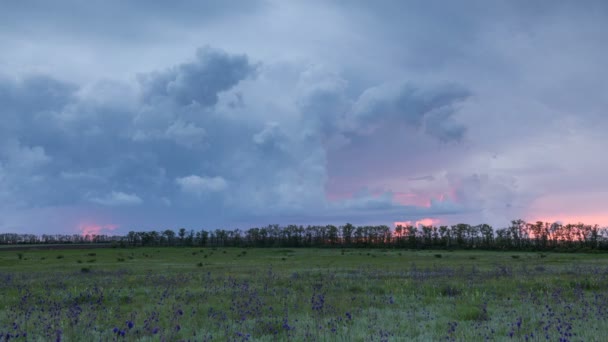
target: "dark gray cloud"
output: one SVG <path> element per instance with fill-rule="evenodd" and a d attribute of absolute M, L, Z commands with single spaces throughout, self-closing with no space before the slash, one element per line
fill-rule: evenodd
<path fill-rule="evenodd" d="M 420 129 L 425 115 L 436 109 L 448 108 L 467 93 L 442 87 L 426 92 L 406 91 L 407 95 L 398 92 L 395 97 L 381 98 L 388 103 L 367 109 L 363 122 L 355 104 L 361 99 L 349 98 L 338 81 L 325 78 L 310 79 L 308 70 L 303 70 L 299 87 L 304 89 L 299 96 L 300 115 L 292 126 L 257 118 L 253 121 L 236 120 L 222 112 L 233 107 L 221 101 L 219 94 L 230 91 L 256 71 L 246 57 L 206 48 L 197 51 L 195 61 L 139 77 L 142 96 L 120 83 L 104 82 L 82 90 L 45 77 L 48 91 L 41 91 L 39 77 L 4 84 L 3 96 L 20 114 L 6 131 L 11 133 L 13 144 L 6 144 L 2 156 L 3 171 L 22 170 L 7 176 L 16 181 L 10 195 L 23 200 L 23 208 L 65 205 L 113 207 L 184 207 L 202 213 L 224 212 L 218 220 L 245 220 L 263 213 L 271 215 L 301 215 L 312 210 L 317 217 L 348 215 L 363 209 L 385 215 L 408 211 L 393 201 L 390 191 L 379 197 L 363 193 L 352 199 L 335 203 L 326 202 L 324 187 L 327 179 L 326 158 L 323 142 L 327 136 L 351 132 L 366 135 L 361 125 L 372 122 L 403 123 Z M 21 99 L 31 92 L 38 94 L 36 109 Z M 23 168 L 27 168 L 38 181 L 34 182 L 23 177 Z M 420 215 L 424 212 L 412 207 L 411 214 Z M 391 112 L 382 112 L 383 107 L 392 107 Z M 115 88 L 123 95 L 117 100 Z M 308 128 L 298 132 L 298 126 Z M 247 106 L 247 98 L 241 100 Z"/>
<path fill-rule="evenodd" d="M 224 52 L 207 48 L 197 49 L 195 61 L 189 63 L 185 63 L 163 72 L 145 75 L 141 75 L 140 80 L 142 84 L 144 100 L 148 103 L 153 103 L 164 98 L 170 98 L 177 104 L 183 106 L 195 104 L 204 107 L 214 106 L 218 100 L 218 94 L 233 87 L 242 80 L 253 75 L 255 71 L 255 66 L 251 65 L 246 55 L 229 55 Z"/>
<path fill-rule="evenodd" d="M 459 140 L 464 136 L 465 127 L 453 121 L 452 116 L 455 111 L 454 106 L 470 96 L 470 91 L 460 86 L 452 85 L 442 85 L 426 88 L 417 87 L 410 84 L 389 84 L 371 88 L 364 92 L 355 104 L 353 115 L 360 125 L 367 126 L 387 121 L 391 124 L 401 122 L 416 128 L 424 127 L 425 132 L 444 141 Z"/>
<path fill-rule="evenodd" d="M 200 102 L 202 106 L 210 106 L 217 102 L 217 93 L 232 87 L 251 70 L 245 56 L 232 56 L 218 51 L 198 50 L 196 63 L 180 65 L 164 75 L 170 79 L 165 85 L 170 88 L 170 83 L 181 83 L 166 94 L 161 92 L 157 95 L 173 96 L 176 101 L 176 107 L 167 107 L 174 114 L 161 123 L 163 136 L 158 140 L 141 142 L 138 138 L 139 116 L 147 116 L 146 104 L 137 104 L 136 98 L 133 105 L 108 98 L 99 100 L 99 93 L 103 88 L 114 86 L 120 88 L 119 84 L 98 86 L 100 91 L 94 91 L 93 98 L 76 94 L 77 88 L 48 77 L 36 76 L 17 82 L 2 81 L 0 96 L 4 105 L 1 129 L 4 142 L 2 162 L 5 170 L 31 169 L 33 174 L 45 180 L 31 189 L 17 192 L 14 196 L 22 196 L 34 200 L 36 205 L 48 204 L 77 203 L 83 199 L 92 199 L 95 203 L 125 202 L 120 199 L 132 199 L 140 195 L 134 194 L 130 198 L 113 195 L 128 194 L 135 191 L 149 196 L 156 191 L 163 191 L 167 177 L 173 177 L 186 171 L 196 169 L 200 162 L 191 157 L 202 150 L 199 143 L 208 135 L 198 122 L 191 122 L 180 117 L 180 106 L 187 100 Z M 23 179 L 15 182 L 15 187 L 29 187 L 32 182 Z M 130 96 L 127 91 L 121 96 Z M 48 164 L 37 168 L 42 163 Z M 183 84 L 188 81 L 196 83 Z M 203 86 L 195 87 L 197 83 Z"/>

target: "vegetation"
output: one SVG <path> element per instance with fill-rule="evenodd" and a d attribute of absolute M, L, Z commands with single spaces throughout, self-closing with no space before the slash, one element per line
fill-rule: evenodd
<path fill-rule="evenodd" d="M 140 341 L 216 340 L 221 341 L 271 341 L 282 340 L 305 341 L 419 341 L 440 340 L 463 341 L 500 340 L 603 341 L 608 320 L 608 255 L 600 254 L 537 252 L 449 251 L 392 249 L 318 248 L 172 248 L 145 247 L 125 249 L 97 249 L 93 257 L 87 250 L 71 249 L 62 250 L 36 249 L 16 252 L 8 247 L 0 251 L 0 340 L 37 341 L 111 340 Z M 93 260 L 97 262 L 84 266 L 78 260 Z"/>
<path fill-rule="evenodd" d="M 169 228 L 163 231 L 131 231 L 126 236 L 86 235 L 62 235 L 0 234 L 0 244 L 10 245 L 21 244 L 78 244 L 87 243 L 118 246 L 188 246 L 211 247 L 269 247 L 284 248 L 307 247 L 370 248 L 449 249 L 468 249 L 537 251 L 573 251 L 608 250 L 608 229 L 600 229 L 599 225 L 545 223 L 541 222 L 529 223 L 522 220 L 514 220 L 509 227 L 494 230 L 490 225 L 484 224 L 477 225 L 459 224 L 448 226 L 397 226 L 393 231 L 387 226 L 355 226 L 348 224 L 341 226 L 328 225 L 324 226 L 303 226 L 291 225 L 284 227 L 275 225 L 259 228 L 227 230 L 219 229 L 212 231 L 179 229 L 177 233 Z"/>

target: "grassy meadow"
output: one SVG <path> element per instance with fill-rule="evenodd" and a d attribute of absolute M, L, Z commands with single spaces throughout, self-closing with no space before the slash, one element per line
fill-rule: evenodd
<path fill-rule="evenodd" d="M 608 323 L 608 255 L 470 251 L 422 251 L 366 249 L 340 249 L 170 248 L 124 248 L 29 250 L 0 249 L 0 340 L 43 341 L 302 341 L 566 341 L 603 341 Z"/>

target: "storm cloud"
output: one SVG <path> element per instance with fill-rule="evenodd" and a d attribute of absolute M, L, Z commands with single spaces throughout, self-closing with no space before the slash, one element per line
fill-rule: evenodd
<path fill-rule="evenodd" d="M 389 223 L 429 218 L 446 225 L 461 221 L 505 225 L 510 219 L 585 220 L 608 225 L 602 206 L 608 201 L 608 183 L 601 172 L 607 165 L 602 149 L 606 142 L 607 71 L 602 66 L 608 52 L 604 43 L 608 11 L 603 2 L 544 4 L 499 1 L 492 6 L 471 0 L 457 6 L 438 2 L 407 1 L 353 2 L 176 2 L 80 4 L 28 1 L 7 5 L 2 14 L 0 76 L 0 230 L 21 232 L 74 231 L 86 221 L 127 231 L 132 228 L 196 227 L 237 227 L 271 223 Z"/>

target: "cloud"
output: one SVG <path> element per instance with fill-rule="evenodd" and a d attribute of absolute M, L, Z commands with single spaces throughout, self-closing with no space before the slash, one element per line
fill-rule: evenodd
<path fill-rule="evenodd" d="M 203 142 L 206 135 L 206 131 L 201 127 L 199 127 L 192 123 L 186 123 L 182 121 L 178 120 L 171 124 L 167 129 L 165 135 L 170 139 L 174 140 L 178 144 L 188 147 L 192 147 L 200 144 Z"/>
<path fill-rule="evenodd" d="M 203 177 L 195 175 L 191 175 L 185 177 L 177 178 L 175 181 L 182 191 L 188 193 L 199 195 L 206 193 L 213 192 L 217 192 L 224 191 L 228 186 L 227 181 L 223 178 L 218 176 L 212 177 Z"/>
<path fill-rule="evenodd" d="M 123 206 L 138 205 L 143 203 L 143 201 L 140 197 L 135 194 L 128 194 L 128 193 L 112 191 L 112 192 L 108 194 L 101 197 L 90 197 L 89 200 L 94 203 L 106 206 Z"/>
<path fill-rule="evenodd" d="M 346 117 L 352 109 L 352 102 L 347 93 L 348 82 L 338 74 L 321 66 L 314 65 L 301 72 L 297 85 L 298 91 L 298 99 L 297 103 L 305 121 L 315 133 L 320 133 L 326 135 L 330 135 L 337 131 L 344 129 Z"/>
<path fill-rule="evenodd" d="M 38 225 L 31 216 L 60 228 L 80 220 L 63 216 L 94 215 L 116 217 L 120 228 L 141 223 L 192 226 L 294 220 L 304 223 L 325 220 L 379 223 L 441 217 L 441 223 L 485 221 L 496 224 L 529 214 L 524 207 L 581 212 L 585 206 L 601 212 L 602 192 L 608 189 L 602 170 L 607 166 L 602 154 L 608 122 L 603 115 L 607 102 L 605 57 L 606 5 L 598 1 L 584 6 L 562 3 L 527 4 L 500 1 L 491 6 L 475 1 L 440 6 L 418 1 L 354 1 L 348 6 L 336 1 L 278 3 L 263 1 L 208 3 L 181 1 L 175 4 L 112 1 L 92 4 L 29 2 L 4 6 L 0 18 L 3 23 L 0 80 L 0 209 L 5 226 Z M 113 199 L 112 191 L 141 198 L 139 205 L 100 205 Z"/>
<path fill-rule="evenodd" d="M 377 195 L 372 195 L 366 188 L 356 194 L 351 198 L 346 199 L 333 203 L 333 209 L 358 210 L 364 210 L 391 209 L 403 207 L 394 202 L 392 192 L 387 192 Z"/>
<path fill-rule="evenodd" d="M 367 89 L 357 100 L 354 105 L 353 116 L 359 127 L 367 127 L 382 124 L 405 124 L 415 128 L 423 128 L 426 133 L 443 141 L 459 141 L 463 136 L 466 128 L 452 119 L 456 111 L 455 105 L 469 98 L 471 93 L 464 87 L 452 84 L 443 84 L 425 87 L 419 87 L 406 83 L 399 84 L 385 84 Z"/>
<path fill-rule="evenodd" d="M 275 122 L 270 122 L 265 124 L 265 127 L 259 132 L 254 134 L 252 139 L 254 143 L 261 147 L 268 150 L 275 149 L 281 149 L 283 144 L 289 140 L 284 134 L 281 129 L 279 124 Z"/>
<path fill-rule="evenodd" d="M 460 141 L 463 139 L 467 128 L 453 119 L 454 112 L 452 108 L 446 108 L 444 107 L 430 112 L 425 121 L 425 132 L 443 142 Z"/>
<path fill-rule="evenodd" d="M 83 206 L 91 203 L 109 207 L 166 208 L 169 202 L 172 208 L 188 211 L 193 199 L 181 198 L 180 193 L 195 195 L 199 210 L 222 214 L 220 220 L 251 220 L 260 215 L 302 217 L 390 217 L 420 216 L 420 208 L 403 206 L 395 202 L 390 191 L 380 196 L 361 194 L 338 203 L 327 202 L 325 188 L 328 180 L 327 149 L 340 151 L 357 139 L 353 135 L 383 134 L 379 131 L 364 132 L 363 121 L 398 127 L 399 123 L 413 126 L 417 131 L 423 128 L 425 115 L 439 108 L 453 113 L 453 102 L 462 99 L 454 88 L 439 86 L 421 90 L 410 84 L 393 93 L 380 91 L 390 86 L 370 86 L 358 94 L 349 91 L 349 81 L 328 69 L 314 66 L 302 68 L 298 77 L 285 84 L 285 94 L 292 95 L 296 110 L 292 116 L 273 116 L 276 120 L 269 120 L 260 101 L 271 102 L 280 97 L 263 94 L 249 98 L 245 82 L 258 82 L 254 75 L 262 79 L 273 76 L 272 69 L 259 69 L 244 55 L 233 55 L 206 47 L 198 50 L 193 61 L 176 65 L 163 71 L 140 74 L 135 89 L 124 83 L 105 81 L 79 89 L 70 88 L 60 101 L 47 101 L 52 110 L 39 114 L 26 110 L 20 120 L 29 129 L 16 134 L 34 151 L 30 155 L 48 156 L 45 167 L 40 169 L 49 182 L 18 194 L 36 205 L 68 205 Z M 379 102 L 361 118 L 359 107 L 375 92 L 380 93 L 373 101 Z M 231 94 L 238 95 L 240 106 L 231 105 Z M 107 187 L 120 187 L 125 191 L 106 193 Z M 394 108 L 393 113 L 380 110 L 383 106 Z M 246 110 L 245 118 L 234 116 Z M 415 122 L 410 118 L 416 116 L 423 118 Z M 52 188 L 63 188 L 59 194 Z"/>
<path fill-rule="evenodd" d="M 197 105 L 203 107 L 209 107 L 215 105 L 218 101 L 218 94 L 231 88 L 244 79 L 254 75 L 256 67 L 250 63 L 246 55 L 230 55 L 222 51 L 205 48 L 197 49 L 195 60 L 188 63 L 184 63 L 165 71 L 141 75 L 140 80 L 143 90 L 144 101 L 151 103 L 168 97 L 180 106 Z"/>
<path fill-rule="evenodd" d="M 18 141 L 10 140 L 12 141 L 6 141 L 2 147 L 0 147 L 0 157 L 7 163 L 7 167 L 13 168 L 22 172 L 33 171 L 37 168 L 51 161 L 51 159 L 45 152 L 44 148 L 40 146 L 24 146 Z"/>
<path fill-rule="evenodd" d="M 5 127 L 6 124 L 14 123 L 22 113 L 24 111 L 36 113 L 56 110 L 62 107 L 74 99 L 74 93 L 77 88 L 75 85 L 55 79 L 46 75 L 37 74 L 18 79 L 13 79 L 0 76 L 0 103 L 2 103 L 3 109 L 4 125 L 0 123 L 0 127 Z"/>
<path fill-rule="evenodd" d="M 51 6 L 44 1 L 33 0 L 26 3 L 11 3 L 6 6 L 0 18 L 6 25 L 7 30 L 27 33 L 28 37 L 45 34 L 49 36 L 61 35 L 68 33 L 90 39 L 102 39 L 108 41 L 123 41 L 136 42 L 147 41 L 159 36 L 164 37 L 172 33 L 162 29 L 168 26 L 178 26 L 187 29 L 197 25 L 207 25 L 224 16 L 245 13 L 253 13 L 264 7 L 264 1 L 254 0 L 241 3 L 225 2 L 203 2 L 188 0 L 179 0 L 170 5 L 162 1 L 142 1 L 138 0 L 127 3 L 120 1 L 112 0 L 106 1 L 102 4 L 85 4 L 69 1 L 59 1 Z M 19 16 L 22 20 L 15 20 Z"/>

